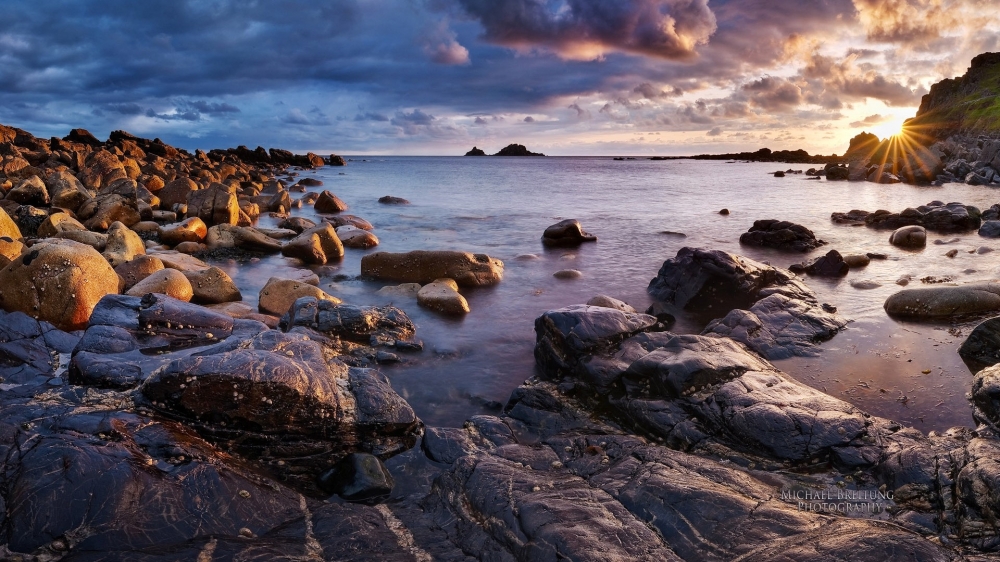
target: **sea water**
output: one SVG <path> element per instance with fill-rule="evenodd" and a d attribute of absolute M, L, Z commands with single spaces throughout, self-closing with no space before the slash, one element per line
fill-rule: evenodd
<path fill-rule="evenodd" d="M 783 267 L 836 249 L 843 254 L 877 252 L 890 256 L 838 279 L 805 277 L 822 302 L 833 304 L 851 323 L 831 340 L 820 345 L 817 355 L 776 361 L 775 365 L 796 379 L 875 414 L 927 431 L 974 425 L 966 396 L 973 377 L 956 352 L 977 321 L 928 324 L 889 319 L 882 307 L 886 298 L 902 288 L 895 281 L 906 274 L 914 277 L 908 287 L 921 286 L 920 277 L 949 276 L 962 283 L 1000 276 L 999 253 L 967 253 L 982 246 L 1000 250 L 1000 241 L 982 238 L 975 232 L 929 236 L 926 249 L 911 252 L 888 245 L 889 231 L 833 224 L 829 216 L 836 211 L 887 209 L 896 212 L 936 200 L 976 205 L 983 210 L 1000 201 L 1000 191 L 958 184 L 933 187 L 810 180 L 802 173 L 775 178 L 772 171 L 809 168 L 805 165 L 705 161 L 592 158 L 350 157 L 347 167 L 327 167 L 300 174 L 325 182 L 309 191 L 331 190 L 351 207 L 347 212 L 371 221 L 381 244 L 370 250 L 347 249 L 345 259 L 322 271 L 321 288 L 351 304 L 399 306 L 413 319 L 426 348 L 420 353 L 403 355 L 405 363 L 380 367 L 428 426 L 460 426 L 471 414 L 496 413 L 515 387 L 534 375 L 534 319 L 547 310 L 583 303 L 599 293 L 618 298 L 642 311 L 652 302 L 645 289 L 664 261 L 685 246 L 725 250 Z M 457 250 L 488 254 L 505 262 L 504 281 L 493 287 L 462 290 L 472 310 L 464 319 L 442 317 L 419 307 L 415 300 L 375 294 L 389 283 L 360 279 L 360 257 L 374 251 L 404 252 L 413 250 Z M 758 219 L 789 220 L 807 227 L 828 244 L 804 254 L 741 246 L 738 238 Z M 222 263 L 252 306 L 266 279 L 306 267 L 291 259 L 272 255 L 252 264 Z M 539 241 L 545 227 L 566 218 L 577 218 L 599 240 L 573 249 L 545 249 Z M 704 326 L 682 315 L 673 331 L 696 334 Z M 387 205 L 376 202 L 384 194 L 409 199 L 410 205 Z M 558 280 L 552 274 L 567 268 L 583 272 L 580 279 Z M 879 288 L 863 290 L 850 285 L 859 280 L 875 281 Z M 320 219 L 307 205 L 292 215 Z M 278 221 L 264 216 L 261 226 L 274 226 Z M 952 248 L 960 250 L 954 259 L 944 256 Z"/>

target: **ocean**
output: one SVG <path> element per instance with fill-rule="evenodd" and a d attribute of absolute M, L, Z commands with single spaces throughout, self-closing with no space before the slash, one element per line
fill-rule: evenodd
<path fill-rule="evenodd" d="M 629 160 L 617 162 L 610 157 L 481 158 L 461 157 L 348 157 L 348 165 L 302 172 L 325 183 L 309 191 L 331 190 L 351 207 L 347 212 L 370 221 L 382 244 L 370 250 L 346 250 L 346 257 L 321 279 L 321 288 L 353 305 L 395 304 L 412 317 L 425 350 L 405 356 L 405 363 L 380 367 L 428 426 L 460 426 L 471 414 L 496 413 L 515 387 L 534 375 L 534 321 L 543 311 L 583 303 L 599 293 L 622 299 L 641 311 L 652 302 L 644 290 L 663 262 L 685 246 L 725 250 L 783 267 L 837 249 L 841 254 L 879 252 L 890 256 L 840 279 L 806 277 L 807 285 L 852 321 L 844 331 L 818 347 L 818 355 L 775 361 L 776 366 L 800 381 L 876 414 L 927 431 L 974 425 L 966 396 L 973 377 L 956 352 L 977 321 L 937 324 L 902 322 L 889 318 L 881 307 L 886 298 L 902 288 L 894 282 L 906 274 L 914 277 L 909 287 L 922 286 L 918 278 L 951 276 L 957 282 L 993 279 L 1000 275 L 999 253 L 967 253 L 983 245 L 1000 251 L 1000 241 L 982 238 L 975 232 L 952 235 L 929 234 L 927 248 L 914 252 L 890 246 L 888 231 L 832 224 L 830 214 L 836 211 L 888 209 L 895 212 L 935 200 L 972 204 L 984 209 L 1000 201 L 1000 192 L 958 183 L 935 187 L 807 180 L 803 173 L 774 178 L 772 171 L 811 167 L 796 164 Z M 418 307 L 416 301 L 376 294 L 386 283 L 360 279 L 360 257 L 374 251 L 402 252 L 419 249 L 482 252 L 505 261 L 504 281 L 493 287 L 462 291 L 473 311 L 462 319 L 445 318 Z M 829 244 L 805 255 L 741 246 L 738 239 L 757 219 L 784 219 L 807 226 Z M 266 280 L 302 267 L 286 257 L 270 256 L 250 264 L 221 263 L 252 305 Z M 545 249 L 539 238 L 546 227 L 565 218 L 576 218 L 599 240 L 573 249 Z M 680 317 L 673 332 L 696 333 L 703 327 L 695 318 Z M 411 205 L 386 205 L 376 202 L 384 194 L 406 198 Z M 571 268 L 584 273 L 580 279 L 558 280 L 552 273 Z M 876 289 L 857 289 L 850 283 L 863 280 L 879 283 Z M 292 215 L 318 219 L 307 205 Z M 274 226 L 277 220 L 264 216 L 259 225 Z M 944 254 L 953 247 L 960 251 L 953 259 Z M 717 212 L 728 207 L 728 217 Z"/>

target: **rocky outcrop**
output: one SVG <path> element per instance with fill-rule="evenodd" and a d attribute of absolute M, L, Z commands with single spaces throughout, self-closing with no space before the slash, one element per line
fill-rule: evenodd
<path fill-rule="evenodd" d="M 812 353 L 815 344 L 830 338 L 846 325 L 847 321 L 835 313 L 835 308 L 819 302 L 814 293 L 790 272 L 718 250 L 704 250 L 685 247 L 681 249 L 675 258 L 666 261 L 647 289 L 650 295 L 662 303 L 668 312 L 692 315 L 709 323 L 702 334 L 730 337 L 742 342 L 758 353 L 773 359 Z"/>
<path fill-rule="evenodd" d="M 544 156 L 544 154 L 529 151 L 524 145 L 518 144 L 509 144 L 493 156 Z"/>
<path fill-rule="evenodd" d="M 597 237 L 584 231 L 578 220 L 572 219 L 567 219 L 546 228 L 543 234 L 542 239 L 543 245 L 551 247 L 573 247 L 578 246 L 584 242 L 592 242 L 597 240 Z"/>
<path fill-rule="evenodd" d="M 465 154 L 465 156 L 486 156 L 486 154 L 483 150 L 478 148 L 474 146 L 474 147 Z"/>
<path fill-rule="evenodd" d="M 801 225 L 785 221 L 770 219 L 768 220 L 757 220 L 747 232 L 740 236 L 740 243 L 745 245 L 767 247 L 783 250 L 805 252 L 816 248 L 826 243 L 816 238 L 812 231 Z"/>

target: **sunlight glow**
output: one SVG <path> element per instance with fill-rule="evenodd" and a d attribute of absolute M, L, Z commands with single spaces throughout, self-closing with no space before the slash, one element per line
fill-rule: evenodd
<path fill-rule="evenodd" d="M 895 117 L 882 123 L 875 125 L 870 128 L 870 132 L 875 134 L 881 139 L 886 139 L 897 135 L 901 133 L 904 119 L 903 117 Z"/>

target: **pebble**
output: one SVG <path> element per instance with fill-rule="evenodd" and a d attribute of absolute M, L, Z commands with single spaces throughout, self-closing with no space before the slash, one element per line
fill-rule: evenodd
<path fill-rule="evenodd" d="M 566 280 L 571 279 L 577 279 L 582 277 L 583 273 L 578 270 L 572 269 L 568 269 L 566 270 L 560 270 L 554 273 L 553 277 Z"/>

